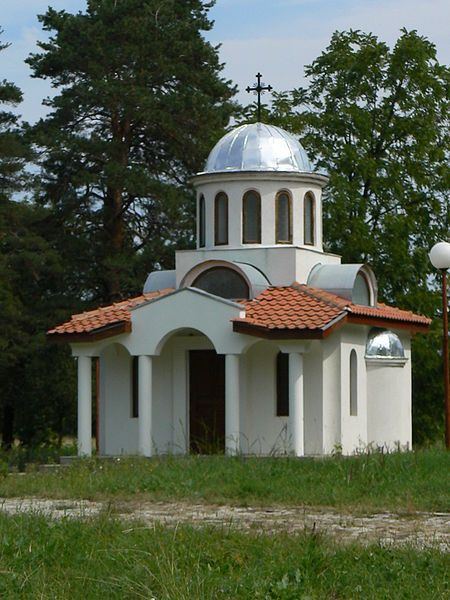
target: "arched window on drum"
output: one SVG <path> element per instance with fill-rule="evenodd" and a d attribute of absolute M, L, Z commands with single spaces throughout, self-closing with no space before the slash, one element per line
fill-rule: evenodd
<path fill-rule="evenodd" d="M 215 198 L 214 216 L 215 240 L 215 245 L 224 245 L 228 244 L 228 196 L 223 192 L 219 192 Z"/>
<path fill-rule="evenodd" d="M 261 243 L 261 198 L 258 192 L 251 190 L 245 193 L 243 197 L 243 205 L 242 209 L 243 213 L 243 244 Z"/>
<path fill-rule="evenodd" d="M 276 243 L 279 244 L 287 243 L 288 244 L 292 243 L 292 206 L 291 197 L 287 191 L 280 191 L 276 197 L 275 209 L 276 213 L 275 215 L 276 231 Z"/>
<path fill-rule="evenodd" d="M 309 191 L 304 198 L 304 245 L 315 245 L 315 200 L 314 195 Z"/>
<path fill-rule="evenodd" d="M 199 246 L 201 248 L 205 246 L 206 230 L 206 222 L 205 199 L 203 194 L 199 196 L 198 219 L 199 219 L 198 224 Z"/>

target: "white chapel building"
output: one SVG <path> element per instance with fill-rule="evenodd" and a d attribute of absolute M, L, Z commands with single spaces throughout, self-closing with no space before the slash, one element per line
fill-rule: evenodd
<path fill-rule="evenodd" d="M 212 150 L 203 171 L 192 179 L 197 192 L 197 249 L 176 252 L 176 270 L 152 272 L 146 280 L 142 295 L 72 317 L 70 321 L 48 332 L 49 339 L 70 343 L 78 364 L 78 442 L 80 455 L 92 454 L 92 360 L 97 361 L 98 452 L 103 455 L 217 452 L 263 455 L 327 455 L 339 448 L 346 455 L 369 446 L 390 448 L 411 446 L 411 334 L 428 330 L 430 319 L 377 302 L 377 279 L 367 264 L 342 264 L 339 256 L 322 251 L 322 192 L 328 177 L 315 171 L 298 139 L 278 127 L 255 123 L 239 126 L 225 135 Z"/>

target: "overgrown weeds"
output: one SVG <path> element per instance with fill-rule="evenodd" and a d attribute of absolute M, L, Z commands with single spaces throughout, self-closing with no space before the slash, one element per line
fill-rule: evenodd
<path fill-rule="evenodd" d="M 165 501 L 185 500 L 197 502 L 266 505 L 271 504 L 325 506 L 356 512 L 371 512 L 385 510 L 408 512 L 420 510 L 449 511 L 450 487 L 448 476 L 450 464 L 450 454 L 444 449 L 431 449 L 417 452 L 384 454 L 376 452 L 354 457 L 338 456 L 320 459 L 226 457 L 220 456 L 155 457 L 151 459 L 135 458 L 124 458 L 108 461 L 95 458 L 76 461 L 72 466 L 49 473 L 10 474 L 0 482 L 0 496 L 42 496 L 50 498 L 70 498 Z"/>
<path fill-rule="evenodd" d="M 199 530 L 184 526 L 173 529 L 158 526 L 149 529 L 138 522 L 124 524 L 110 517 L 81 521 L 67 519 L 57 523 L 35 515 L 22 515 L 11 517 L 0 515 L 1 561 L 0 594 L 2 598 L 26 599 L 31 598 L 68 599 L 131 599 L 140 598 L 160 600 L 257 599 L 271 600 L 326 599 L 437 599 L 448 597 L 448 566 L 445 555 L 431 548 L 419 551 L 413 546 L 339 546 L 313 530 L 294 536 L 282 534 L 275 536 L 241 533 L 226 529 L 207 528 Z"/>

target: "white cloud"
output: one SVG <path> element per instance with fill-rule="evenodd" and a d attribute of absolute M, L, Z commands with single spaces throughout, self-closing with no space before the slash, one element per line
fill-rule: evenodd
<path fill-rule="evenodd" d="M 334 30 L 360 29 L 374 34 L 392 45 L 399 36 L 401 27 L 416 30 L 437 45 L 439 61 L 448 63 L 450 58 L 450 37 L 447 32 L 450 19 L 450 3 L 445 0 L 381 0 L 272 0 L 220 0 L 213 10 L 217 27 L 207 34 L 214 44 L 221 43 L 220 56 L 225 65 L 225 76 L 236 82 L 241 90 L 253 84 L 255 73 L 262 71 L 265 81 L 280 91 L 303 85 L 303 68 L 324 50 Z M 57 9 L 75 11 L 85 7 L 85 0 L 8 0 L 6 9 L 2 10 L 2 23 L 5 33 L 1 39 L 14 42 L 11 47 L 0 53 L 0 79 L 7 78 L 21 87 L 26 99 L 17 111 L 27 120 L 32 122 L 46 113 L 41 104 L 43 98 L 54 93 L 48 81 L 31 79 L 29 67 L 23 62 L 30 52 L 36 51 L 36 41 L 45 37 L 34 15 L 44 12 L 50 4 Z M 240 24 L 229 18 L 239 6 L 248 7 Z M 251 13 L 260 7 L 266 23 L 261 27 L 261 18 L 254 27 Z M 238 98 L 243 104 L 253 100 L 242 91 Z"/>

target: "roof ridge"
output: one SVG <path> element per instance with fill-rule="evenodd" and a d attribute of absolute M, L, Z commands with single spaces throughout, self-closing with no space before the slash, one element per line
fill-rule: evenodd
<path fill-rule="evenodd" d="M 348 303 L 346 299 L 321 289 L 310 286 L 306 284 L 301 284 L 295 281 L 290 287 L 302 292 L 309 296 L 326 304 L 334 308 L 342 310 L 348 310 Z M 342 300 L 342 304 L 332 300 L 331 298 L 324 297 L 324 293 L 327 296 L 334 296 Z"/>

